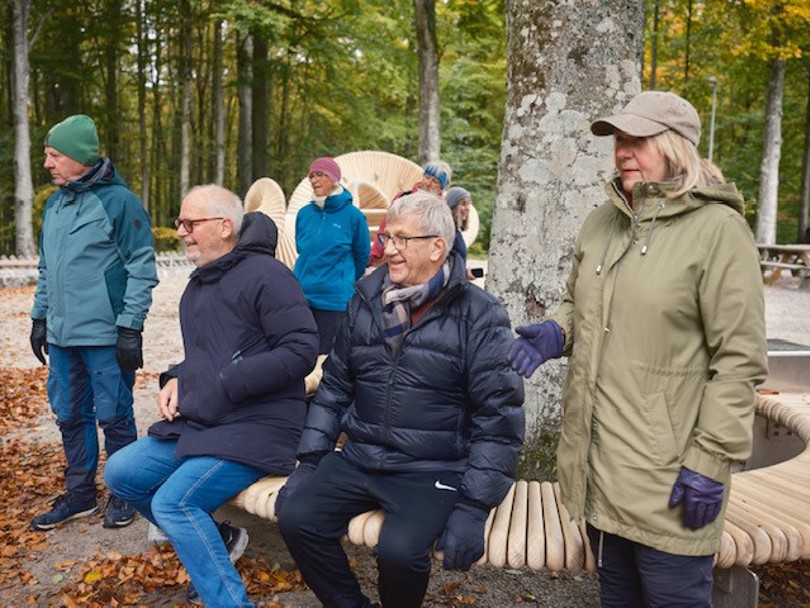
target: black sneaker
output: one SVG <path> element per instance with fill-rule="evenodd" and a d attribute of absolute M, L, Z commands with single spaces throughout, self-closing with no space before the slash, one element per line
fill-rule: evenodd
<path fill-rule="evenodd" d="M 135 508 L 129 503 L 111 494 L 106 505 L 103 527 L 114 529 L 127 526 L 133 522 L 135 517 Z"/>
<path fill-rule="evenodd" d="M 248 544 L 249 538 L 247 531 L 245 528 L 231 526 L 229 521 L 224 521 L 216 525 L 227 549 L 231 563 L 236 563 L 243 554 Z M 186 592 L 186 601 L 192 604 L 199 605 L 201 601 L 193 583 L 189 583 Z"/>
<path fill-rule="evenodd" d="M 84 501 L 78 501 L 68 493 L 66 493 L 56 498 L 52 504 L 52 510 L 48 512 L 37 516 L 32 519 L 31 524 L 31 529 L 46 531 L 72 520 L 96 514 L 99 510 L 95 498 Z"/>

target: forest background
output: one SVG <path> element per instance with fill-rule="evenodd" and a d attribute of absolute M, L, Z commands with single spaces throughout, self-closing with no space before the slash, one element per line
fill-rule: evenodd
<path fill-rule="evenodd" d="M 506 99 L 507 44 L 503 1 L 494 0 L 303 0 L 289 1 L 95 0 L 74 4 L 44 0 L 1 0 L 4 27 L 0 37 L 0 255 L 16 252 L 13 93 L 14 10 L 26 9 L 29 65 L 29 121 L 34 192 L 33 235 L 37 235 L 42 207 L 52 187 L 42 166 L 41 144 L 48 128 L 69 114 L 89 113 L 98 123 L 103 149 L 151 212 L 159 246 L 173 246 L 171 225 L 186 184 L 219 182 L 243 195 L 256 178 L 268 175 L 280 183 L 289 197 L 314 157 L 368 149 L 385 150 L 421 163 L 437 153 L 454 168 L 453 182 L 472 191 L 483 229 L 474 250 L 483 254 L 488 248 Z M 797 242 L 807 227 L 807 199 L 810 186 L 810 54 L 810 0 L 647 0 L 642 88 L 672 90 L 692 100 L 704 121 L 701 151 L 715 161 L 744 194 L 750 223 L 755 227 L 757 210 L 768 180 L 777 179 L 777 242 Z M 420 55 L 426 46 L 418 37 L 425 26 L 432 37 L 439 75 L 435 90 L 440 119 L 431 128 L 437 141 L 431 150 L 420 146 L 420 96 L 431 83 L 420 84 Z M 780 119 L 780 130 L 765 132 L 769 119 Z M 710 135 L 712 109 L 715 115 L 714 135 Z"/>

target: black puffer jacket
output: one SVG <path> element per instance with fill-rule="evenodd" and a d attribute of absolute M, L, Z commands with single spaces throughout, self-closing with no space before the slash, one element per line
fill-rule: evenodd
<path fill-rule="evenodd" d="M 294 467 L 295 451 L 306 415 L 304 377 L 313 369 L 318 349 L 317 328 L 297 280 L 287 268 L 273 257 L 277 238 L 276 227 L 268 217 L 260 213 L 246 214 L 240 240 L 234 250 L 193 272 L 180 303 L 180 320 L 184 344 L 185 360 L 162 376 L 161 385 L 173 376 L 179 380 L 179 419 L 157 422 L 149 431 L 150 436 L 179 438 L 176 453 L 180 457 L 206 455 L 244 463 L 272 474 L 288 474 Z"/>
<path fill-rule="evenodd" d="M 511 483 L 524 434 L 523 381 L 508 365 L 506 354 L 512 338 L 508 316 L 496 298 L 466 281 L 465 266 L 454 253 L 453 272 L 444 294 L 406 334 L 398 354 L 390 354 L 380 334 L 381 286 L 388 269 L 386 264 L 358 283 L 333 351 L 324 365 L 324 375 L 311 407 L 299 449 L 299 457 L 331 450 L 342 429 L 348 435 L 342 454 L 354 465 L 366 471 L 463 471 L 460 499 L 489 508 L 501 502 Z"/>

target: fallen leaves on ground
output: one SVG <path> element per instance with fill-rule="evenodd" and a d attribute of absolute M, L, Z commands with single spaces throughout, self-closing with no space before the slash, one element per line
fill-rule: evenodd
<path fill-rule="evenodd" d="M 10 430 L 21 428 L 29 428 L 35 426 L 40 422 L 39 418 L 48 411 L 46 387 L 48 368 L 43 366 L 31 369 L 0 368 L 0 434 L 4 434 Z"/>
<path fill-rule="evenodd" d="M 778 607 L 805 608 L 810 607 L 810 560 L 799 560 L 794 562 L 779 564 L 767 564 L 752 568 L 760 578 L 759 608 L 774 608 Z"/>
<path fill-rule="evenodd" d="M 188 575 L 170 545 L 154 546 L 149 553 L 125 556 L 113 552 L 101 557 L 97 556 L 83 563 L 76 580 L 62 587 L 59 592 L 59 597 L 66 606 L 81 606 L 87 608 L 101 608 L 140 605 L 151 596 L 164 596 L 176 594 L 180 590 L 184 591 L 189 582 Z M 238 568 L 247 587 L 249 596 L 255 599 L 272 597 L 275 593 L 304 590 L 305 586 L 298 572 L 284 571 L 262 559 L 243 557 L 238 564 Z"/>

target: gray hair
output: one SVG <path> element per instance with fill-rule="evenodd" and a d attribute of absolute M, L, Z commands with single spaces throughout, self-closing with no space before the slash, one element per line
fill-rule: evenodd
<path fill-rule="evenodd" d="M 216 184 L 207 184 L 193 187 L 187 194 L 185 198 L 192 196 L 203 198 L 210 213 L 228 219 L 232 222 L 234 229 L 234 240 L 238 240 L 242 225 L 244 213 L 242 202 L 238 195 Z"/>
<path fill-rule="evenodd" d="M 434 234 L 445 241 L 445 258 L 450 254 L 455 237 L 456 229 L 452 214 L 445 202 L 432 193 L 418 190 L 411 194 L 400 197 L 390 207 L 387 214 L 387 223 L 415 216 L 419 218 L 421 228 L 425 234 Z"/>

